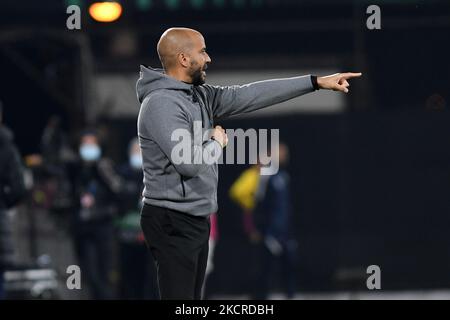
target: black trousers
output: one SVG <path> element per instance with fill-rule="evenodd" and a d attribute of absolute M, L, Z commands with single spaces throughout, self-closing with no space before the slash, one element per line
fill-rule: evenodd
<path fill-rule="evenodd" d="M 210 229 L 210 223 L 209 218 L 192 216 L 184 213 L 146 204 L 143 207 L 141 215 L 141 224 L 147 244 L 154 258 L 157 269 L 159 290 L 161 299 L 177 299 L 190 300 L 194 299 L 198 300 L 202 298 L 201 294 L 205 273 L 209 248 L 208 244 Z"/>

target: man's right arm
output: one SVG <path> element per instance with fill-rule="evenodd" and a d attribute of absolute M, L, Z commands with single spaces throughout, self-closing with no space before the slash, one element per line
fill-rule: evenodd
<path fill-rule="evenodd" d="M 227 86 L 223 87 L 219 86 L 204 85 L 209 103 L 212 109 L 214 118 L 218 119 L 254 111 L 263 108 L 321 89 L 333 90 L 348 93 L 349 84 L 347 80 L 361 76 L 361 73 L 339 73 L 328 76 L 320 77 L 309 75 L 288 78 L 276 79 L 255 82 L 239 86 Z"/>

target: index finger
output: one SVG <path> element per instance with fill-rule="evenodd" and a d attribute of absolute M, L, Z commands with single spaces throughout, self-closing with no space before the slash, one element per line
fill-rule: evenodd
<path fill-rule="evenodd" d="M 343 76 L 345 79 L 348 79 L 356 77 L 359 77 L 363 74 L 361 73 L 353 73 L 347 72 L 349 73 L 344 73 Z"/>

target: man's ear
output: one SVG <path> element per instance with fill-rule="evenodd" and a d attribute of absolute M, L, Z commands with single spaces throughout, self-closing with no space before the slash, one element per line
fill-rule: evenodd
<path fill-rule="evenodd" d="M 178 57 L 179 62 L 183 67 L 188 68 L 190 64 L 190 60 L 189 56 L 182 52 L 182 53 L 179 54 Z"/>

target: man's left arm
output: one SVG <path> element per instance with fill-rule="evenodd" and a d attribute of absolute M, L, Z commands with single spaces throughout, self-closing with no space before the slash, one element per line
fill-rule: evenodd
<path fill-rule="evenodd" d="M 292 99 L 297 97 L 319 89 L 328 89 L 345 92 L 347 93 L 349 84 L 347 80 L 351 78 L 360 76 L 360 73 L 340 73 L 325 77 L 319 77 L 308 75 L 289 78 L 276 79 L 254 82 L 249 84 L 238 86 L 218 86 L 204 85 L 209 102 L 212 108 L 214 118 L 219 119 L 250 112 Z"/>

